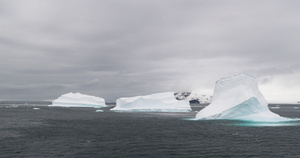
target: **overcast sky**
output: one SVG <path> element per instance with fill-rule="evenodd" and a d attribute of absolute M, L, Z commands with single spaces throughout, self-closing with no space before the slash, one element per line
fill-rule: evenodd
<path fill-rule="evenodd" d="M 102 97 L 107 101 L 114 101 L 120 97 L 141 95 L 169 91 L 189 91 L 194 90 L 212 94 L 214 87 L 215 81 L 221 78 L 241 73 L 246 73 L 257 78 L 260 89 L 268 101 L 300 101 L 300 1 L 296 0 L 0 0 L 0 100 L 53 100 L 65 93 L 76 92 Z"/>

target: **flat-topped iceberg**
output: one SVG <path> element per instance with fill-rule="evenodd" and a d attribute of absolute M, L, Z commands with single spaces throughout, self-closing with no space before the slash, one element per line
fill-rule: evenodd
<path fill-rule="evenodd" d="M 212 100 L 212 103 L 197 113 L 196 118 L 197 119 L 211 120 L 218 119 L 229 119 L 250 121 L 271 122 L 285 121 L 289 121 L 292 119 L 282 117 L 270 111 L 268 107 L 268 104 L 261 92 L 259 91 L 257 82 L 255 78 L 244 74 L 238 75 L 220 79 L 216 83 Z"/>
<path fill-rule="evenodd" d="M 188 101 L 180 100 L 176 100 L 173 92 L 166 92 L 162 93 L 157 93 L 149 95 L 132 97 L 122 98 L 117 99 L 116 103 L 116 107 L 110 110 L 116 111 L 120 111 L 141 112 L 188 112 L 192 111 L 191 109 Z"/>
<path fill-rule="evenodd" d="M 68 93 L 63 95 L 62 95 L 57 99 L 52 102 L 52 105 L 48 105 L 51 106 L 68 107 L 106 107 L 105 101 L 103 98 L 87 95 L 79 93 Z"/>

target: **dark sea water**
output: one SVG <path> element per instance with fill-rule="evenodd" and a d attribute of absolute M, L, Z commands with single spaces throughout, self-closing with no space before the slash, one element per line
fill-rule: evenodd
<path fill-rule="evenodd" d="M 42 103 L 26 104 L 0 103 L 0 157 L 14 158 L 23 157 L 37 158 L 44 157 L 68 157 L 72 158 L 125 157 L 125 158 L 138 157 L 223 157 L 300 157 L 300 126 L 296 123 L 288 123 L 284 125 L 272 126 L 257 126 L 237 121 L 189 121 L 188 118 L 193 118 L 197 112 L 185 113 L 125 113 L 109 112 L 107 108 L 102 112 L 95 112 L 96 108 L 70 108 L 48 107 Z M 290 105 L 272 105 L 272 111 L 286 117 L 296 117 L 300 118 L 300 108 Z M 199 110 L 203 107 L 193 107 L 194 110 Z"/>

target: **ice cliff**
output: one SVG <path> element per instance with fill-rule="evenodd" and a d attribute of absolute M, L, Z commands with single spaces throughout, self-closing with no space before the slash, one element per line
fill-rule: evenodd
<path fill-rule="evenodd" d="M 68 93 L 63 95 L 62 95 L 57 99 L 52 102 L 52 105 L 48 105 L 51 106 L 70 107 L 106 107 L 105 102 L 106 101 L 102 98 L 97 97 L 83 94 L 79 93 Z"/>
<path fill-rule="evenodd" d="M 255 78 L 245 74 L 241 74 L 239 75 L 233 76 L 221 79 L 216 82 L 213 96 L 212 103 L 197 113 L 196 119 L 205 119 L 209 120 L 218 119 L 231 119 L 253 121 L 262 121 L 269 122 L 284 121 L 288 121 L 289 119 L 280 116 L 270 111 L 268 107 L 268 104 L 261 92 L 259 91 L 257 82 Z"/>
<path fill-rule="evenodd" d="M 110 110 L 117 111 L 124 111 L 143 112 L 148 112 L 146 111 L 153 112 L 190 112 L 191 110 L 190 106 L 188 101 L 178 100 L 176 100 L 173 92 L 166 92 L 162 93 L 157 93 L 149 95 L 132 97 L 122 98 L 117 99 L 116 103 L 116 107 Z"/>

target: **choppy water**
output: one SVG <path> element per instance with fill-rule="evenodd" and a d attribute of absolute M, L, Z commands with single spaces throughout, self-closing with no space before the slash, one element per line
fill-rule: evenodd
<path fill-rule="evenodd" d="M 10 104 L 15 106 L 4 105 L 0 105 L 0 157 L 76 157 L 80 158 L 89 157 L 181 157 L 300 157 L 300 126 L 296 125 L 280 126 L 243 126 L 242 122 L 234 121 L 187 121 L 186 118 L 194 117 L 196 113 L 124 113 L 108 112 L 105 108 L 104 112 L 98 112 L 93 108 L 65 108 L 41 106 L 34 105 L 39 108 L 38 110 L 29 105 L 15 104 Z M 283 116 L 300 118 L 300 108 L 296 108 L 292 106 L 280 106 L 271 110 Z"/>

